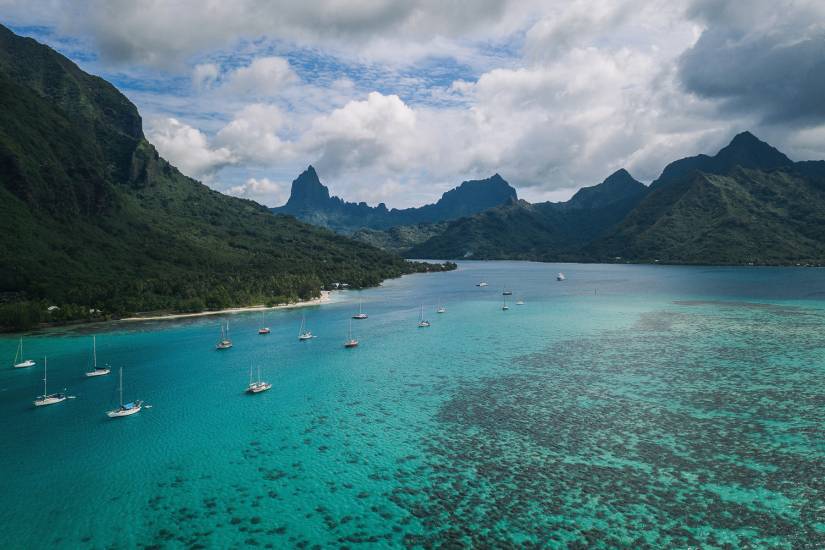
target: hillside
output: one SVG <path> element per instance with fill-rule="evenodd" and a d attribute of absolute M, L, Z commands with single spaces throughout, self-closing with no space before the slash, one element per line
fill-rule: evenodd
<path fill-rule="evenodd" d="M 598 185 L 581 189 L 568 202 L 531 204 L 522 201 L 490 209 L 477 215 L 450 222 L 441 233 L 405 252 L 406 257 L 425 258 L 515 259 L 546 261 L 577 260 L 582 259 L 581 249 L 621 220 L 645 195 L 647 188 L 622 170 L 615 173 Z"/>
<path fill-rule="evenodd" d="M 317 296 L 322 285 L 342 281 L 361 287 L 424 267 L 285 216 L 274 216 L 264 207 L 253 202 L 224 196 L 185 176 L 160 157 L 144 137 L 137 108 L 109 83 L 85 73 L 67 58 L 33 40 L 19 37 L 0 25 L 0 228 L 4 241 L 0 254 L 0 326 L 26 326 L 43 319 L 46 304 L 60 305 L 50 320 L 85 317 L 92 308 L 112 315 L 151 310 L 196 310 Z"/>
<path fill-rule="evenodd" d="M 498 174 L 484 180 L 465 181 L 459 186 L 445 193 L 436 203 L 408 209 L 389 209 L 382 203 L 374 207 L 363 203 L 352 203 L 330 195 L 328 188 L 322 184 L 314 168 L 310 166 L 292 182 L 290 197 L 284 206 L 271 209 L 275 213 L 288 214 L 312 224 L 348 234 L 361 229 L 379 230 L 399 226 L 409 226 L 427 223 L 436 223 L 461 218 L 517 199 L 516 191 Z"/>

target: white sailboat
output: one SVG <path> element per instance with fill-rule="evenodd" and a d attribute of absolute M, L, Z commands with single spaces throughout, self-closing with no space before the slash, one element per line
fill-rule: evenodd
<path fill-rule="evenodd" d="M 438 305 L 435 313 L 442 314 L 446 312 L 446 308 L 440 301 L 440 299 L 439 298 Z"/>
<path fill-rule="evenodd" d="M 96 338 L 97 337 L 93 336 L 93 369 L 90 371 L 88 371 L 84 374 L 88 377 L 107 375 L 110 373 L 110 369 L 108 366 L 102 367 L 97 367 L 96 346 Z"/>
<path fill-rule="evenodd" d="M 566 279 L 565 275 L 561 272 L 560 271 L 557 275 L 557 281 L 563 281 Z"/>
<path fill-rule="evenodd" d="M 250 381 L 246 391 L 253 394 L 262 392 L 272 388 L 272 383 L 264 382 L 261 377 L 261 370 L 259 365 L 258 370 L 258 380 L 253 382 L 253 372 L 252 365 L 250 365 Z"/>
<path fill-rule="evenodd" d="M 223 322 L 221 325 L 221 338 L 216 344 L 216 350 L 223 350 L 228 349 L 232 347 L 232 342 L 229 338 L 229 325 L 228 320 L 224 328 Z"/>
<path fill-rule="evenodd" d="M 503 296 L 503 304 L 501 308 L 504 312 L 505 311 L 509 310 L 509 306 L 507 305 L 507 301 L 506 296 Z"/>
<path fill-rule="evenodd" d="M 369 318 L 368 317 L 368 315 L 362 311 L 362 303 L 360 297 L 359 300 L 359 312 L 351 317 L 353 319 L 361 320 Z"/>
<path fill-rule="evenodd" d="M 61 393 L 47 394 L 47 360 L 44 356 L 44 390 L 43 395 L 36 397 L 34 404 L 36 406 L 42 406 L 55 404 L 63 401 L 67 399 L 66 394 Z"/>
<path fill-rule="evenodd" d="M 488 283 L 483 280 L 476 284 L 477 287 L 487 287 L 488 285 Z"/>
<path fill-rule="evenodd" d="M 119 394 L 120 406 L 117 408 L 107 412 L 107 416 L 111 418 L 115 418 L 129 416 L 140 412 L 143 406 L 143 401 L 140 400 L 127 403 L 123 403 L 123 369 L 122 366 L 119 370 Z"/>
<path fill-rule="evenodd" d="M 418 328 L 422 328 L 431 326 L 431 323 L 427 320 L 424 319 L 423 308 L 423 303 L 421 306 L 420 312 L 420 316 L 418 324 Z"/>
<path fill-rule="evenodd" d="M 312 339 L 314 336 L 310 330 L 306 329 L 305 322 L 305 314 L 302 318 L 301 326 L 300 326 L 298 338 L 301 341 Z"/>
<path fill-rule="evenodd" d="M 344 344 L 344 348 L 353 348 L 359 346 L 359 341 L 352 336 L 352 324 L 350 319 L 349 324 L 348 337 Z"/>
<path fill-rule="evenodd" d="M 23 346 L 23 339 L 21 336 L 15 357 L 13 361 L 13 368 L 26 368 L 31 367 L 36 365 L 36 362 L 30 359 L 24 359 Z"/>
<path fill-rule="evenodd" d="M 525 302 L 524 301 L 522 298 L 520 298 L 516 301 L 516 305 L 524 305 Z"/>
<path fill-rule="evenodd" d="M 265 314 L 263 311 L 261 314 L 261 325 L 259 329 L 258 330 L 258 334 L 261 335 L 265 335 L 270 334 L 271 330 L 270 329 L 265 323 Z"/>

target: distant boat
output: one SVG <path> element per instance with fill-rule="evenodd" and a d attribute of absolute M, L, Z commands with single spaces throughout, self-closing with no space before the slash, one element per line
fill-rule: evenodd
<path fill-rule="evenodd" d="M 269 327 L 265 325 L 265 315 L 262 311 L 261 318 L 261 326 L 258 330 L 258 334 L 261 335 L 265 335 L 270 334 L 271 331 Z"/>
<path fill-rule="evenodd" d="M 229 323 L 227 322 L 225 326 L 222 322 L 221 327 L 221 336 L 220 340 L 216 344 L 216 350 L 223 350 L 228 349 L 232 347 L 232 342 L 229 338 Z"/>
<path fill-rule="evenodd" d="M 524 303 L 525 303 L 523 299 L 519 298 L 516 302 L 516 305 L 524 305 Z"/>
<path fill-rule="evenodd" d="M 96 348 L 96 338 L 97 337 L 93 336 L 93 369 L 90 371 L 88 371 L 84 374 L 88 377 L 107 375 L 110 373 L 110 369 L 108 366 L 102 367 L 97 367 Z"/>
<path fill-rule="evenodd" d="M 359 312 L 351 317 L 353 319 L 361 320 L 369 318 L 368 317 L 368 315 L 362 311 L 362 304 L 360 298 L 359 301 Z"/>
<path fill-rule="evenodd" d="M 503 299 L 503 304 L 501 308 L 504 311 L 509 310 L 509 306 L 507 304 L 506 296 L 504 296 Z"/>
<path fill-rule="evenodd" d="M 36 361 L 29 359 L 24 359 L 23 344 L 23 339 L 21 336 L 19 343 L 13 363 L 13 368 L 26 368 L 31 367 L 36 365 Z"/>
<path fill-rule="evenodd" d="M 566 279 L 565 275 L 561 272 L 560 271 L 557 275 L 557 281 L 563 281 Z"/>
<path fill-rule="evenodd" d="M 513 294 L 512 291 L 505 288 L 502 293 L 502 295 L 507 296 L 509 296 Z"/>
<path fill-rule="evenodd" d="M 431 326 L 431 323 L 427 320 L 424 319 L 423 309 L 423 305 L 421 305 L 420 316 L 419 322 L 418 323 L 418 327 L 421 328 L 427 327 Z"/>
<path fill-rule="evenodd" d="M 259 393 L 271 389 L 272 383 L 264 382 L 261 377 L 261 370 L 259 365 L 258 370 L 258 380 L 253 382 L 253 372 L 252 365 L 250 365 L 250 381 L 246 391 L 249 393 Z"/>
<path fill-rule="evenodd" d="M 312 339 L 314 336 L 310 330 L 306 329 L 305 324 L 305 314 L 302 318 L 301 326 L 300 326 L 298 338 L 301 341 Z"/>
<path fill-rule="evenodd" d="M 55 404 L 63 401 L 67 399 L 66 394 L 61 393 L 47 394 L 47 360 L 44 356 L 44 390 L 43 395 L 36 397 L 34 404 L 36 406 L 42 406 Z"/>
<path fill-rule="evenodd" d="M 359 341 L 352 336 L 352 324 L 350 319 L 349 326 L 348 337 L 344 344 L 344 348 L 353 348 L 359 345 Z"/>
<path fill-rule="evenodd" d="M 123 403 L 123 368 L 120 366 L 119 373 L 119 400 L 120 404 L 118 408 L 108 411 L 106 415 L 110 418 L 118 418 L 132 415 L 140 412 L 143 406 L 143 401 L 140 400 L 127 403 Z"/>
<path fill-rule="evenodd" d="M 446 308 L 445 306 L 441 304 L 440 300 L 439 299 L 438 306 L 436 312 L 436 313 L 441 314 L 445 313 L 446 312 Z"/>
<path fill-rule="evenodd" d="M 487 287 L 488 285 L 488 283 L 484 281 L 481 281 L 475 285 L 478 287 Z"/>

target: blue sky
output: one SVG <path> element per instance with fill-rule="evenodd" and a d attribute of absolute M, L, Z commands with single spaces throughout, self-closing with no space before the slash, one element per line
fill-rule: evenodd
<path fill-rule="evenodd" d="M 825 6 L 814 1 L 729 3 L 710 0 L 659 1 L 588 1 L 480 0 L 476 1 L 306 0 L 300 3 L 241 0 L 234 2 L 71 2 L 56 0 L 35 4 L 0 0 L 0 20 L 17 32 L 49 44 L 86 69 L 111 81 L 139 106 L 147 136 L 161 153 L 184 172 L 221 191 L 275 206 L 286 200 L 291 180 L 310 163 L 333 192 L 347 199 L 404 207 L 428 202 L 463 181 L 501 173 L 528 200 L 563 200 L 582 186 L 596 184 L 622 166 L 643 182 L 653 180 L 668 161 L 699 152 L 713 153 L 739 131 L 750 130 L 796 159 L 825 158 L 825 78 L 823 51 Z"/>

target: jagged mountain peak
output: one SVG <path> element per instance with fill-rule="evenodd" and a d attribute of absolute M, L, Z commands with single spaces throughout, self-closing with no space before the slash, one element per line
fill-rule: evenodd
<path fill-rule="evenodd" d="M 594 186 L 581 188 L 568 202 L 564 204 L 567 208 L 600 208 L 619 201 L 638 197 L 646 192 L 646 186 L 633 178 L 628 171 L 622 168 L 610 175 L 601 183 Z"/>

